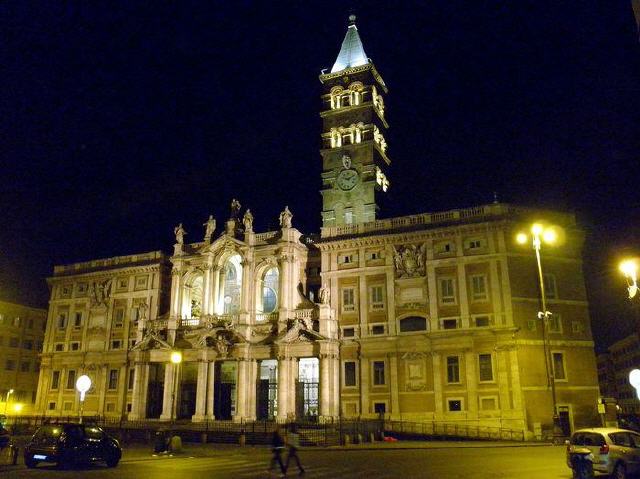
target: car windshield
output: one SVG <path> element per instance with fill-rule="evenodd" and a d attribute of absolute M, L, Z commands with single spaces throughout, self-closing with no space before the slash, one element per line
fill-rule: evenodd
<path fill-rule="evenodd" d="M 50 425 L 46 426 L 43 426 L 38 430 L 34 436 L 34 441 L 41 444 L 48 444 L 57 442 L 60 437 L 62 433 L 62 426 L 57 426 Z"/>

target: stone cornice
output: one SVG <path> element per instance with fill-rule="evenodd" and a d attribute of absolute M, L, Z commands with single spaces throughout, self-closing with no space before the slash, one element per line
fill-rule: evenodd
<path fill-rule="evenodd" d="M 154 272 L 159 272 L 163 264 L 161 263 L 154 263 L 154 264 L 135 266 L 125 266 L 121 268 L 98 270 L 90 272 L 64 275 L 49 277 L 46 280 L 50 285 L 70 282 L 70 280 L 76 281 L 80 279 L 86 279 L 107 278 L 119 276 L 125 274 L 147 273 Z"/>

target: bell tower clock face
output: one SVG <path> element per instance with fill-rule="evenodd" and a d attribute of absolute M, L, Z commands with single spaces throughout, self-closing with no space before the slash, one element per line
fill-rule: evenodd
<path fill-rule="evenodd" d="M 340 172 L 338 176 L 336 181 L 337 185 L 341 190 L 346 191 L 352 190 L 356 186 L 358 179 L 358 172 L 353 169 L 345 169 Z"/>

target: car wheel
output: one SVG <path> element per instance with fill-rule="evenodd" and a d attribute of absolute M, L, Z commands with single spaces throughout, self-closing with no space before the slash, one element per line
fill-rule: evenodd
<path fill-rule="evenodd" d="M 112 468 L 117 466 L 119 462 L 120 458 L 118 456 L 114 455 L 108 457 L 105 462 L 108 467 Z"/>
<path fill-rule="evenodd" d="M 34 468 L 37 466 L 38 462 L 39 461 L 34 460 L 33 457 L 25 457 L 24 460 L 25 464 L 27 468 Z"/>
<path fill-rule="evenodd" d="M 612 477 L 614 479 L 625 479 L 627 478 L 626 469 L 625 465 L 621 463 L 619 463 L 615 466 Z"/>

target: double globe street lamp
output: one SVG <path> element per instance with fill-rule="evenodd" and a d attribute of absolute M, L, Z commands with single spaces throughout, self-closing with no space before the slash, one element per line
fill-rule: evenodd
<path fill-rule="evenodd" d="M 170 359 L 174 369 L 174 383 L 172 392 L 171 417 L 172 422 L 176 419 L 177 415 L 177 404 L 176 404 L 178 393 L 178 385 L 179 373 L 178 375 L 179 366 L 182 361 L 182 353 L 179 351 L 173 351 L 171 354 Z"/>
<path fill-rule="evenodd" d="M 544 278 L 541 259 L 541 248 L 543 243 L 552 245 L 558 242 L 558 229 L 552 226 L 546 226 L 541 223 L 534 223 L 530 229 L 530 234 L 521 232 L 517 234 L 516 240 L 519 244 L 524 245 L 530 241 L 535 252 L 542 310 L 538 312 L 538 318 L 542 323 L 543 347 L 544 351 L 547 379 L 551 392 L 553 411 L 553 435 L 554 443 L 557 443 L 564 435 L 560 422 L 560 418 L 558 413 L 555 380 L 555 376 L 553 368 L 553 360 L 549 340 L 549 322 L 552 314 L 547 308 Z"/>

